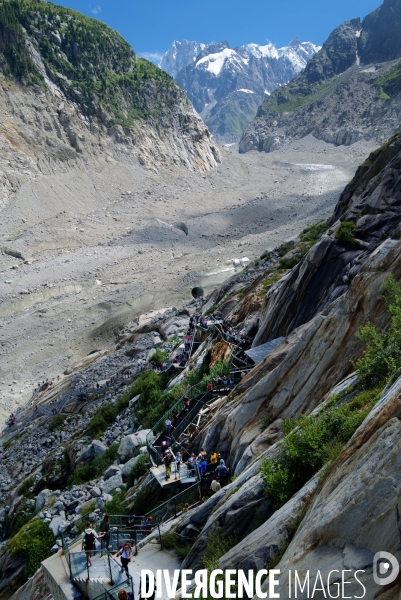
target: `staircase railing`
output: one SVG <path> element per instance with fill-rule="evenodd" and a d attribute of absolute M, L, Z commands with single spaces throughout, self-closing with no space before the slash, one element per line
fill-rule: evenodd
<path fill-rule="evenodd" d="M 188 398 L 191 401 L 206 392 L 207 384 L 206 380 L 188 388 L 185 392 L 156 423 L 147 435 L 146 442 L 148 452 L 151 458 L 156 465 L 160 465 L 162 461 L 161 452 L 154 446 L 153 441 L 165 430 L 165 422 L 168 416 L 171 415 L 172 411 L 180 407 L 180 413 L 184 408 L 184 399 Z M 194 406 L 198 409 L 194 412 L 191 410 L 191 419 L 202 407 L 205 402 L 198 402 Z"/>
<path fill-rule="evenodd" d="M 147 514 L 146 517 L 152 516 L 155 523 L 162 523 L 171 518 L 176 516 L 182 509 L 186 503 L 192 504 L 201 498 L 199 481 L 190 487 L 174 496 Z"/>

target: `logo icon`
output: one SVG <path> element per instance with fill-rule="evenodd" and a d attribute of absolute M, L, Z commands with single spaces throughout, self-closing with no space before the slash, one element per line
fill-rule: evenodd
<path fill-rule="evenodd" d="M 373 578 L 376 584 L 381 585 L 387 585 L 393 582 L 397 578 L 400 569 L 398 561 L 394 555 L 384 551 L 380 551 L 374 555 L 373 562 Z"/>

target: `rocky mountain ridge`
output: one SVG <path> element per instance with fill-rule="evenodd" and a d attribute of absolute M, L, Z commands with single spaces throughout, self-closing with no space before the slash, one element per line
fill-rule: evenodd
<path fill-rule="evenodd" d="M 308 61 L 320 47 L 310 42 L 302 42 L 296 37 L 285 47 L 277 48 L 271 43 L 266 45 L 248 44 L 232 49 L 227 41 L 207 45 L 187 41 L 179 42 L 175 41 L 160 61 L 160 66 L 173 76 L 179 85 L 185 89 L 192 103 L 218 141 L 230 141 L 237 139 L 251 119 L 255 116 L 257 107 L 274 89 L 290 80 L 305 67 Z"/>
<path fill-rule="evenodd" d="M 399 35 L 401 20 L 401 3 L 397 0 L 385 0 L 382 5 L 363 19 L 353 19 L 344 23 L 332 32 L 320 51 L 316 54 L 303 71 L 288 84 L 275 91 L 260 107 L 256 117 L 244 133 L 240 143 L 240 153 L 254 149 L 269 152 L 276 149 L 287 140 L 300 138 L 308 134 L 336 145 L 349 145 L 360 139 L 372 139 L 381 144 L 399 129 L 400 97 L 399 61 L 401 54 Z"/>
<path fill-rule="evenodd" d="M 129 161 L 137 161 L 145 167 L 155 168 L 157 162 L 167 164 L 181 163 L 192 169 L 206 170 L 215 166 L 220 154 L 211 142 L 208 131 L 194 112 L 185 95 L 174 83 L 172 79 L 149 62 L 137 58 L 131 47 L 114 31 L 97 21 L 50 3 L 18 1 L 10 2 L 6 0 L 0 7 L 1 96 L 4 100 L 3 123 L 3 156 L 5 160 L 26 162 L 26 170 L 34 177 L 50 164 L 65 164 L 89 159 L 112 160 L 120 156 Z M 21 174 L 11 174 L 4 164 L 2 170 L 4 199 L 9 188 L 15 187 Z"/>

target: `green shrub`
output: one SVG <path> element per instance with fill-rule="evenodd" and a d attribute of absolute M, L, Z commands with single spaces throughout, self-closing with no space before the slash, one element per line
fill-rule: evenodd
<path fill-rule="evenodd" d="M 189 552 L 192 547 L 192 543 L 184 543 L 178 539 L 178 535 L 174 532 L 168 532 L 161 536 L 162 545 L 164 548 L 171 549 L 175 550 L 179 557 L 182 561 L 185 559 Z"/>
<path fill-rule="evenodd" d="M 97 408 L 93 414 L 88 426 L 88 432 L 91 436 L 96 437 L 100 437 L 104 432 L 115 420 L 118 415 L 119 411 L 117 405 L 110 402 Z"/>
<path fill-rule="evenodd" d="M 65 416 L 58 414 L 58 415 L 54 417 L 51 421 L 49 425 L 49 430 L 52 431 L 59 428 L 63 425 L 65 420 Z"/>
<path fill-rule="evenodd" d="M 358 375 L 360 383 L 364 388 L 372 387 L 383 381 L 387 381 L 401 366 L 401 284 L 391 275 L 389 279 L 383 283 L 382 290 L 387 309 L 391 316 L 391 320 L 390 325 L 387 331 L 380 329 L 368 323 L 360 328 L 357 335 L 366 345 L 363 356 L 355 363 L 356 371 Z"/>
<path fill-rule="evenodd" d="M 133 466 L 127 477 L 127 485 L 131 487 L 134 485 L 135 481 L 147 472 L 148 468 L 149 467 L 145 466 L 149 459 L 147 455 L 143 454 L 139 456 L 139 457 Z"/>
<path fill-rule="evenodd" d="M 215 311 L 218 307 L 218 305 L 216 304 L 214 304 L 205 312 L 205 316 L 211 315 L 211 314 L 215 312 Z"/>
<path fill-rule="evenodd" d="M 103 510 L 106 513 L 117 515 L 126 515 L 131 514 L 127 503 L 125 500 L 125 491 L 123 490 L 120 492 L 113 494 L 113 498 L 105 503 Z M 136 514 L 142 514 L 140 513 L 133 513 Z"/>
<path fill-rule="evenodd" d="M 90 463 L 74 470 L 68 479 L 67 485 L 70 487 L 74 485 L 79 485 L 101 476 L 106 469 L 118 458 L 118 450 L 119 444 L 113 443 L 107 450 L 97 457 Z"/>
<path fill-rule="evenodd" d="M 39 519 L 34 519 L 22 528 L 15 537 L 10 540 L 7 545 L 11 557 L 15 559 L 25 559 L 26 561 L 23 574 L 26 579 L 32 576 L 40 566 L 41 562 L 50 556 L 51 549 L 55 542 L 55 539 L 49 526 Z"/>
<path fill-rule="evenodd" d="M 280 259 L 279 264 L 280 268 L 283 269 L 290 269 L 297 265 L 300 261 L 301 259 L 298 257 L 292 256 L 294 257 L 285 257 Z"/>
<path fill-rule="evenodd" d="M 158 363 L 162 363 L 166 361 L 168 357 L 168 353 L 159 349 L 158 349 L 149 357 L 149 361 L 152 361 Z"/>
<path fill-rule="evenodd" d="M 34 485 L 35 481 L 35 477 L 34 476 L 30 476 L 30 477 L 24 480 L 22 484 L 18 487 L 17 492 L 18 495 L 21 495 L 27 498 L 33 498 L 34 496 L 35 495 L 30 492 L 29 493 L 30 488 Z"/>
<path fill-rule="evenodd" d="M 260 257 L 261 260 L 269 260 L 271 257 L 271 252 L 269 251 L 265 251 L 265 253 L 264 251 Z"/>
<path fill-rule="evenodd" d="M 322 220 L 310 225 L 303 230 L 299 237 L 301 242 L 307 243 L 311 245 L 315 244 L 322 235 L 327 228 L 327 222 L 323 220 Z"/>
<path fill-rule="evenodd" d="M 339 225 L 334 238 L 339 239 L 346 243 L 352 243 L 355 239 L 352 233 L 355 227 L 355 222 L 351 221 L 344 221 Z"/>
<path fill-rule="evenodd" d="M 222 528 L 217 528 L 216 530 L 208 534 L 208 540 L 205 551 L 200 561 L 207 570 L 209 580 L 212 571 L 219 568 L 219 559 L 239 542 L 238 536 L 234 534 L 233 536 L 227 537 Z M 219 574 L 216 578 L 216 582 L 222 581 L 223 583 L 224 598 L 226 597 L 225 592 L 225 585 L 224 574 Z M 205 600 L 212 600 L 210 596 L 205 597 L 201 597 Z M 236 586 L 233 586 L 230 592 L 234 592 Z"/>
<path fill-rule="evenodd" d="M 369 395 L 359 404 L 343 404 L 331 407 L 316 416 L 302 416 L 297 422 L 293 420 L 284 426 L 284 430 L 291 430 L 285 437 L 278 457 L 270 461 L 263 460 L 261 471 L 266 493 L 273 501 L 276 508 L 280 507 L 314 475 L 325 464 L 333 461 L 364 419 L 377 397 L 377 389 Z"/>

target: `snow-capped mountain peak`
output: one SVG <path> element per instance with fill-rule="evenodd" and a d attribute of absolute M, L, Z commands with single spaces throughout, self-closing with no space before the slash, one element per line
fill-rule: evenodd
<path fill-rule="evenodd" d="M 239 138 L 248 123 L 256 114 L 258 108 L 267 95 L 279 86 L 288 82 L 306 66 L 308 60 L 319 50 L 319 46 L 309 42 L 302 42 L 295 37 L 288 45 L 280 48 L 271 43 L 264 45 L 251 43 L 232 49 L 226 40 L 220 43 L 214 42 L 208 45 L 185 40 L 181 42 L 175 41 L 163 57 L 160 66 L 176 79 L 177 83 L 185 89 L 194 106 L 218 141 L 233 141 L 233 137 Z"/>
<path fill-rule="evenodd" d="M 158 66 L 175 78 L 178 73 L 184 68 L 194 62 L 201 51 L 206 48 L 206 44 L 201 43 L 194 41 L 183 40 L 182 42 L 174 41 L 170 48 L 163 56 Z"/>
<path fill-rule="evenodd" d="M 233 63 L 234 62 L 239 63 L 241 62 L 247 65 L 248 61 L 237 54 L 235 50 L 228 48 L 226 48 L 221 51 L 217 53 L 210 54 L 202 58 L 195 63 L 195 68 L 205 69 L 211 73 L 216 76 L 220 75 L 223 68 L 226 64 L 226 61 Z"/>

